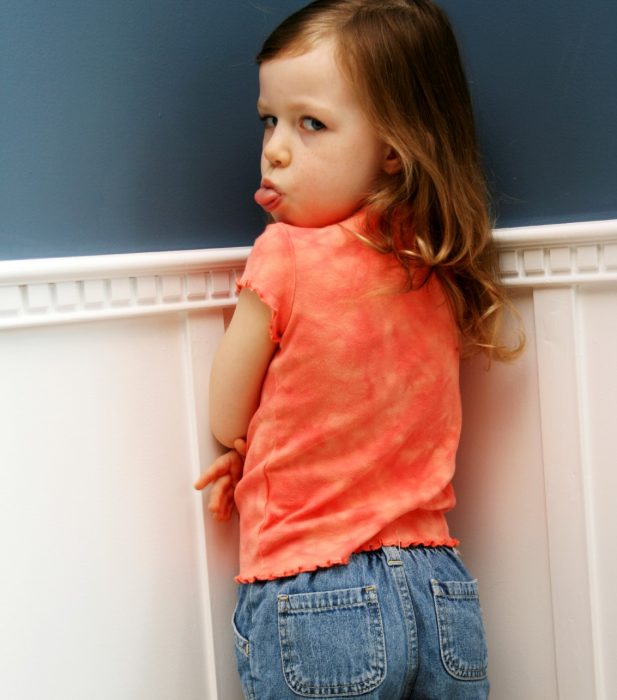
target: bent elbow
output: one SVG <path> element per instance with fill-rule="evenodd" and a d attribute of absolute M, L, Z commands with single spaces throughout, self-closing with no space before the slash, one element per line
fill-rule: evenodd
<path fill-rule="evenodd" d="M 216 440 L 224 446 L 229 448 L 233 448 L 235 439 L 246 437 L 243 435 L 239 435 L 232 431 L 226 430 L 224 426 L 220 426 L 211 420 L 210 428 L 212 433 Z"/>
<path fill-rule="evenodd" d="M 240 438 L 245 440 L 247 432 L 250 416 L 246 416 L 234 405 L 226 401 L 215 401 L 211 395 L 210 400 L 210 430 L 218 442 L 227 447 L 232 448 L 234 441 Z"/>

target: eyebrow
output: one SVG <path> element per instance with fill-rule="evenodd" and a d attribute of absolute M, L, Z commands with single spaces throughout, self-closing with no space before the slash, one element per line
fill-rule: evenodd
<path fill-rule="evenodd" d="M 316 101 L 300 99 L 286 104 L 286 108 L 307 114 L 317 111 L 325 115 L 331 116 L 333 112 L 332 108 Z M 258 99 L 257 104 L 257 108 L 258 112 L 269 112 L 271 108 L 269 106 L 264 100 Z"/>

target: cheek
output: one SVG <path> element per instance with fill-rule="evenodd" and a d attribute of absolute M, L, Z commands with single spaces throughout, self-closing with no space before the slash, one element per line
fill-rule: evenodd
<path fill-rule="evenodd" d="M 371 178 L 377 175 L 381 169 L 382 157 L 382 149 L 380 143 L 377 142 L 373 136 L 367 134 L 358 137 L 349 142 L 344 152 L 340 154 L 340 162 L 349 172 L 351 177 L 356 180 L 361 179 Z"/>
<path fill-rule="evenodd" d="M 378 176 L 380 170 L 379 165 L 379 161 L 371 159 L 355 157 L 349 160 L 345 167 L 341 169 L 339 176 L 339 183 L 345 183 L 342 187 L 352 195 L 364 196 L 368 191 L 372 189 L 374 183 Z"/>
<path fill-rule="evenodd" d="M 364 151 L 365 155 L 365 168 L 367 172 L 371 173 L 375 176 L 381 172 L 384 160 L 384 149 L 382 145 L 373 140 L 369 141 Z"/>

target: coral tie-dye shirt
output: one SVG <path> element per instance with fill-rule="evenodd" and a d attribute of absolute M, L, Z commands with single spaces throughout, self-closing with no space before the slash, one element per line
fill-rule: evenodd
<path fill-rule="evenodd" d="M 361 230 L 361 213 L 342 223 L 319 229 L 299 228 L 280 223 L 269 225 L 255 243 L 238 286 L 253 289 L 273 311 L 270 332 L 278 346 L 265 376 L 260 405 L 248 428 L 248 455 L 235 496 L 240 518 L 240 583 L 276 578 L 347 562 L 352 553 L 388 545 L 457 545 L 450 536 L 444 514 L 456 501 L 451 484 L 461 425 L 458 332 L 448 304 L 436 275 L 418 290 L 404 291 L 408 276 L 394 257 L 374 250 L 351 232 Z"/>

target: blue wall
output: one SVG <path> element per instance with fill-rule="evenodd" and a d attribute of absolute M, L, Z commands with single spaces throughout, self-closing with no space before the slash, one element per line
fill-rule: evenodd
<path fill-rule="evenodd" d="M 252 60 L 264 35 L 285 15 L 304 4 L 303 0 L 72 0 L 3 0 L 0 18 L 0 259 L 227 246 L 250 244 L 264 222 L 251 197 L 258 181 L 259 125 L 255 113 L 256 73 Z M 502 226 L 617 217 L 617 46 L 617 3 L 612 0 L 534 0 L 441 0 L 457 30 L 468 67 L 486 165 Z"/>
<path fill-rule="evenodd" d="M 441 0 L 440 4 L 447 10 L 459 37 L 475 104 L 477 124 L 488 178 L 493 190 L 500 226 L 600 219 L 617 217 L 617 1 L 610 0 Z"/>

